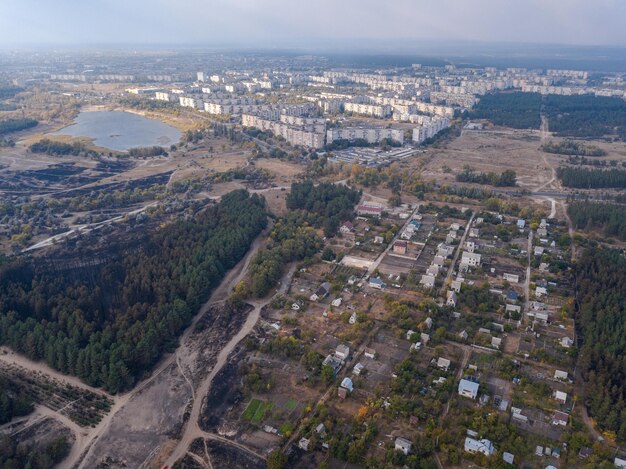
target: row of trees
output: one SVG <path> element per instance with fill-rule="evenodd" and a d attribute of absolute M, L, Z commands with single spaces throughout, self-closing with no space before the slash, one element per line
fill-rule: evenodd
<path fill-rule="evenodd" d="M 469 117 L 473 119 L 488 119 L 496 125 L 507 127 L 522 129 L 538 129 L 541 124 L 540 109 L 541 111 L 541 95 L 537 93 L 531 93 L 515 92 L 513 93 L 500 93 L 488 94 L 482 97 L 480 101 L 469 114 Z"/>
<path fill-rule="evenodd" d="M 34 127 L 38 125 L 38 121 L 33 119 L 27 118 L 20 118 L 16 119 L 10 119 L 0 120 L 0 135 L 8 134 L 9 133 L 28 129 Z"/>
<path fill-rule="evenodd" d="M 559 167 L 557 170 L 557 175 L 561 180 L 562 184 L 567 187 L 582 189 L 615 188 L 626 188 L 626 171 L 615 169 L 604 170 L 598 169 L 590 169 L 579 167 Z"/>
<path fill-rule="evenodd" d="M 53 156 L 79 155 L 85 148 L 84 144 L 79 142 L 67 143 L 55 141 L 45 138 L 33 144 L 29 147 L 30 151 L 34 153 L 44 153 Z"/>
<path fill-rule="evenodd" d="M 593 157 L 605 156 L 606 152 L 602 149 L 593 145 L 587 145 L 581 142 L 577 142 L 572 140 L 566 140 L 559 142 L 551 141 L 544 144 L 540 147 L 542 151 L 553 154 L 586 156 Z"/>
<path fill-rule="evenodd" d="M 128 150 L 128 155 L 132 157 L 144 158 L 148 157 L 161 156 L 161 155 L 168 156 L 164 148 L 160 146 L 151 146 L 149 147 L 140 147 L 132 148 Z"/>
<path fill-rule="evenodd" d="M 267 224 L 265 200 L 240 189 L 225 195 L 220 203 L 187 220 L 179 220 L 146 237 L 140 248 L 119 253 L 115 246 L 107 250 L 108 259 L 95 266 L 55 271 L 43 261 L 21 258 L 0 267 L 0 342 L 36 360 L 44 360 L 51 366 L 65 373 L 75 375 L 91 385 L 104 387 L 113 393 L 126 389 L 148 372 L 164 353 L 174 348 L 177 338 L 211 290 L 223 279 L 224 274 L 244 256 L 253 240 Z M 81 254 L 82 265 L 88 264 L 90 254 Z"/>
<path fill-rule="evenodd" d="M 605 236 L 614 236 L 623 241 L 626 241 L 626 206 L 622 205 L 585 201 L 571 202 L 568 207 L 568 213 L 572 222 L 577 229 L 582 229 L 587 231 L 600 230 Z"/>
<path fill-rule="evenodd" d="M 626 303 L 623 296 L 626 291 L 626 258 L 622 250 L 602 249 L 591 249 L 586 251 L 576 266 L 578 311 L 577 316 L 577 323 L 582 333 L 583 345 L 580 351 L 579 365 L 585 385 L 585 402 L 600 429 L 614 433 L 618 440 L 626 442 L 626 362 L 624 358 L 626 354 Z"/>
<path fill-rule="evenodd" d="M 459 182 L 486 184 L 499 187 L 513 187 L 517 185 L 516 172 L 512 170 L 506 170 L 500 174 L 497 174 L 493 172 L 486 173 L 482 172 L 476 172 L 470 167 L 466 166 L 462 172 L 456 175 L 456 180 Z"/>
<path fill-rule="evenodd" d="M 618 134 L 622 140 L 626 138 L 626 102 L 622 99 L 615 97 L 599 97 L 590 95 L 576 96 L 569 96 L 547 95 L 544 99 L 545 111 L 549 120 L 550 130 L 561 136 L 585 138 L 599 138 L 607 135 Z"/>

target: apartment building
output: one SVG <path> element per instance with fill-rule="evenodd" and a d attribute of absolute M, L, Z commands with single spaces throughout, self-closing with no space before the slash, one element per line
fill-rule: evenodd
<path fill-rule="evenodd" d="M 344 112 L 351 112 L 355 114 L 373 116 L 373 117 L 384 118 L 391 116 L 392 112 L 391 106 L 387 105 L 366 104 L 358 103 L 348 102 L 344 104 Z"/>
<path fill-rule="evenodd" d="M 308 125 L 297 127 L 284 122 L 266 119 L 260 116 L 249 114 L 242 114 L 242 125 L 245 127 L 253 127 L 265 131 L 270 131 L 275 135 L 283 137 L 288 142 L 292 145 L 315 149 L 324 147 L 324 133 L 316 130 L 315 125 Z"/>

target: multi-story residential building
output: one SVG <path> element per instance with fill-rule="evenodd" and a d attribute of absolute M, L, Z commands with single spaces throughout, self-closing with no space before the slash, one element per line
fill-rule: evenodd
<path fill-rule="evenodd" d="M 197 109 L 203 109 L 203 104 L 202 100 L 194 97 L 184 96 L 179 96 L 179 102 L 180 106 L 185 107 L 189 107 Z"/>
<path fill-rule="evenodd" d="M 391 116 L 392 112 L 391 106 L 387 105 L 364 104 L 358 103 L 348 102 L 344 104 L 344 111 L 362 115 L 367 115 L 380 118 L 385 118 Z"/>

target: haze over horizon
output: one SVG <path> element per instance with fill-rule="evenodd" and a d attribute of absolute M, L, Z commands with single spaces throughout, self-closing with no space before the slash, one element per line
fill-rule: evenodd
<path fill-rule="evenodd" d="M 95 0 L 88 2 L 73 0 L 50 2 L 39 0 L 5 0 L 0 22 L 0 47 L 16 47 L 32 45 L 142 44 L 146 45 L 167 44 L 230 45 L 252 47 L 307 47 L 338 44 L 344 47 L 363 47 L 356 38 L 389 45 L 389 41 L 408 42 L 419 40 L 611 46 L 626 46 L 626 3 L 615 0 L 597 0 L 593 2 L 578 0 L 522 0 L 515 2 L 479 0 L 470 3 L 462 0 L 395 0 L 388 2 L 369 0 L 345 0 L 339 3 L 328 0 L 305 2 L 298 0 L 209 0 L 135 0 L 131 2 L 119 0 Z"/>

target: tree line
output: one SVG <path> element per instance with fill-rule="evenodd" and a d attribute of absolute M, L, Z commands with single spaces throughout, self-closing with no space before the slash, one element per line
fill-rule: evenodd
<path fill-rule="evenodd" d="M 626 291 L 626 258 L 622 250 L 611 249 L 588 249 L 576 265 L 577 287 L 576 295 L 579 308 L 577 315 L 577 325 L 581 330 L 583 344 L 580 350 L 579 365 L 585 385 L 585 401 L 593 417 L 601 430 L 613 432 L 619 441 L 626 441 L 626 362 L 624 358 L 626 354 L 626 303 L 623 296 Z"/>
<path fill-rule="evenodd" d="M 623 241 L 626 241 L 626 206 L 622 205 L 585 201 L 578 201 L 568 204 L 568 214 L 573 224 L 577 229 L 581 229 L 586 231 L 599 230 L 606 236 L 614 236 Z"/>
<path fill-rule="evenodd" d="M 80 142 L 67 143 L 55 141 L 45 138 L 29 146 L 30 151 L 34 153 L 44 153 L 53 156 L 61 156 L 72 155 L 76 156 L 85 150 L 85 146 Z"/>
<path fill-rule="evenodd" d="M 33 119 L 27 118 L 20 118 L 16 119 L 6 119 L 0 121 L 0 135 L 8 134 L 9 133 L 28 129 L 34 127 L 38 125 L 38 121 Z"/>
<path fill-rule="evenodd" d="M 128 155 L 132 157 L 144 158 L 149 157 L 160 156 L 162 155 L 167 157 L 167 153 L 163 147 L 159 146 L 151 146 L 149 147 L 140 147 L 130 148 L 128 151 Z"/>
<path fill-rule="evenodd" d="M 604 156 L 608 153 L 602 149 L 593 145 L 589 145 L 571 140 L 563 140 L 565 141 L 557 142 L 551 141 L 544 144 L 540 147 L 542 151 L 553 154 L 585 156 L 594 157 Z"/>
<path fill-rule="evenodd" d="M 506 170 L 499 174 L 492 172 L 486 173 L 473 171 L 471 168 L 467 167 L 462 172 L 456 175 L 456 181 L 459 182 L 474 183 L 486 185 L 490 185 L 500 187 L 513 187 L 517 185 L 516 172 L 512 170 Z"/>
<path fill-rule="evenodd" d="M 563 185 L 567 187 L 582 189 L 613 188 L 626 188 L 626 171 L 615 169 L 604 170 L 598 169 L 590 169 L 579 167 L 559 167 L 556 172 Z"/>
<path fill-rule="evenodd" d="M 129 388 L 155 365 L 162 354 L 175 347 L 178 336 L 188 324 L 200 305 L 228 271 L 244 256 L 253 240 L 266 227 L 267 215 L 264 198 L 239 190 L 225 195 L 219 203 L 189 219 L 177 221 L 147 235 L 141 247 L 122 251 L 113 246 L 107 250 L 107 259 L 96 266 L 54 271 L 47 262 L 21 257 L 0 266 L 0 342 L 35 360 L 45 360 L 48 365 L 62 372 L 77 376 L 90 385 L 103 387 L 113 393 Z"/>

